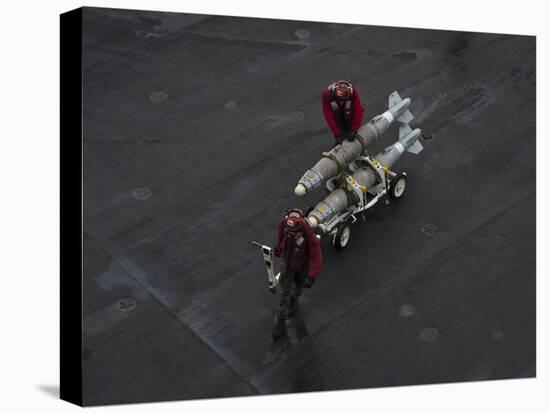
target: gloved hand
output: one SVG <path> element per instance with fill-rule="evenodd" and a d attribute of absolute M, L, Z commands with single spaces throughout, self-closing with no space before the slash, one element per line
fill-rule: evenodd
<path fill-rule="evenodd" d="M 346 140 L 350 141 L 354 141 L 352 140 L 356 139 L 356 134 L 357 134 L 356 130 L 351 130 L 346 132 Z"/>
<path fill-rule="evenodd" d="M 304 286 L 306 288 L 311 288 L 313 285 L 315 281 L 315 279 L 310 277 L 307 277 L 305 281 Z"/>
<path fill-rule="evenodd" d="M 345 137 L 345 136 L 341 134 L 339 135 L 334 135 L 335 143 L 334 147 L 335 146 L 338 145 L 342 143 Z"/>

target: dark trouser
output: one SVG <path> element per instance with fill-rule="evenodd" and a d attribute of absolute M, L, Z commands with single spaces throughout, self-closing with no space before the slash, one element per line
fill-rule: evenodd
<path fill-rule="evenodd" d="M 307 275 L 307 270 L 305 269 L 301 272 L 292 272 L 286 269 L 286 264 L 281 260 L 281 274 L 279 282 L 281 294 L 277 317 L 280 319 L 288 319 L 289 313 L 290 303 L 292 299 L 296 299 L 301 295 Z"/>

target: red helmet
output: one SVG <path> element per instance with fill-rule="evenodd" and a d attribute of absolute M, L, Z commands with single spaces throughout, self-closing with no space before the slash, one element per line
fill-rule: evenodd
<path fill-rule="evenodd" d="M 304 222 L 304 214 L 302 210 L 298 209 L 289 209 L 286 213 L 284 220 L 284 225 L 286 230 L 293 232 L 302 229 Z"/>
<path fill-rule="evenodd" d="M 285 227 L 288 231 L 293 232 L 300 230 L 303 226 L 303 218 L 293 217 L 287 217 L 285 221 Z"/>
<path fill-rule="evenodd" d="M 350 99 L 353 93 L 353 87 L 350 82 L 343 80 L 335 82 L 332 86 L 332 92 L 335 98 L 340 101 L 344 101 Z"/>

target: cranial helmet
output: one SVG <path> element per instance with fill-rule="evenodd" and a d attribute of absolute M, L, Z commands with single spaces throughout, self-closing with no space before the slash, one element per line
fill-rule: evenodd
<path fill-rule="evenodd" d="M 284 220 L 284 225 L 286 230 L 289 231 L 294 232 L 299 230 L 303 227 L 304 223 L 304 214 L 302 210 L 298 209 L 289 209 L 286 213 Z"/>
<path fill-rule="evenodd" d="M 348 100 L 352 97 L 353 91 L 353 86 L 349 81 L 341 80 L 334 83 L 332 88 L 333 94 L 337 100 L 342 101 Z"/>

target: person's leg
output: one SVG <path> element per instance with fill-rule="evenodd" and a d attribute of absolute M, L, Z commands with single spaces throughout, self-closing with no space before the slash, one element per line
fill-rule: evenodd
<path fill-rule="evenodd" d="M 294 276 L 291 272 L 283 271 L 282 270 L 279 282 L 280 290 L 280 298 L 277 316 L 280 319 L 287 319 L 288 317 L 289 306 L 293 291 L 294 280 L 293 276 Z"/>
<path fill-rule="evenodd" d="M 297 297 L 301 296 L 307 277 L 307 269 L 302 272 L 296 274 L 295 277 L 295 296 Z"/>
<path fill-rule="evenodd" d="M 294 281 L 293 274 L 287 271 L 283 263 L 281 261 L 281 275 L 279 280 L 280 294 L 280 300 L 277 315 L 277 319 L 272 334 L 274 340 L 278 339 L 286 333 L 286 321 L 289 315 L 289 307 Z"/>
<path fill-rule="evenodd" d="M 298 310 L 298 298 L 294 296 L 294 297 L 291 298 L 289 306 L 289 316 L 290 318 L 294 317 Z"/>
<path fill-rule="evenodd" d="M 289 306 L 289 316 L 294 316 L 298 309 L 298 300 L 299 296 L 301 296 L 307 275 L 307 272 L 303 272 L 295 273 L 293 279 L 294 281 L 293 285 L 293 289 Z"/>

